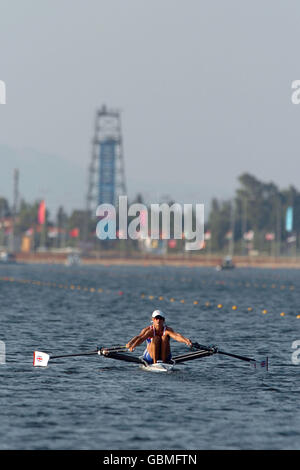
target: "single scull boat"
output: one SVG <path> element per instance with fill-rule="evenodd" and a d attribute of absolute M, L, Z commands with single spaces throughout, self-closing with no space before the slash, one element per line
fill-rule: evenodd
<path fill-rule="evenodd" d="M 172 359 L 168 362 L 158 361 L 154 364 L 148 364 L 142 357 L 138 357 L 127 352 L 126 346 L 117 346 L 105 348 L 98 348 L 92 351 L 83 352 L 75 354 L 70 354 L 55 356 L 51 356 L 45 352 L 35 351 L 33 357 L 33 365 L 36 367 L 46 367 L 50 359 L 84 356 L 97 355 L 117 360 L 135 363 L 139 365 L 141 369 L 153 372 L 169 372 L 174 370 L 174 367 L 178 364 L 187 362 L 192 360 L 199 359 L 216 354 L 220 354 L 228 356 L 248 362 L 254 366 L 255 368 L 260 367 L 268 370 L 268 357 L 262 361 L 257 361 L 254 359 L 239 355 L 222 351 L 221 351 L 215 346 L 204 346 L 197 343 L 193 343 L 193 351 L 172 357 Z"/>

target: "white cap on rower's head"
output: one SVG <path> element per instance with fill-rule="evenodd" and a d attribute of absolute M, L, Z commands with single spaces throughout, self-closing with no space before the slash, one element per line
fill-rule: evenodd
<path fill-rule="evenodd" d="M 159 316 L 163 318 L 164 320 L 165 318 L 165 317 L 164 313 L 160 310 L 155 310 L 154 312 L 153 310 L 152 317 L 153 318 L 155 318 Z"/>

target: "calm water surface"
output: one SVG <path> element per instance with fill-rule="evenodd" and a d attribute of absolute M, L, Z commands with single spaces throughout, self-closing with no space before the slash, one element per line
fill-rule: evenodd
<path fill-rule="evenodd" d="M 0 365 L 0 449 L 278 449 L 300 449 L 299 379 L 300 367 L 291 363 L 292 342 L 300 338 L 300 270 L 236 269 L 230 272 L 218 272 L 212 268 L 130 267 L 80 267 L 17 265 L 0 267 L 0 298 L 1 322 L 0 339 L 6 343 L 6 365 Z M 92 356 L 51 361 L 46 369 L 32 368 L 33 350 L 39 350 L 54 354 L 79 352 L 101 346 L 124 344 L 149 323 L 150 314 L 157 307 L 165 312 L 167 324 L 188 337 L 203 344 L 215 344 L 226 351 L 257 358 L 269 356 L 270 368 L 268 373 L 253 370 L 246 362 L 218 355 L 192 362 L 169 374 L 152 374 L 142 371 L 135 365 Z M 172 341 L 173 353 L 186 352 L 186 346 Z M 136 351 L 142 354 L 143 345 Z"/>

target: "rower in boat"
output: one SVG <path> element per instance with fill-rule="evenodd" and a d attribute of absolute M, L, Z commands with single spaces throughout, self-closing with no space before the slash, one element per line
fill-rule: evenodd
<path fill-rule="evenodd" d="M 185 344 L 192 348 L 192 344 L 191 340 L 176 332 L 165 324 L 165 316 L 163 312 L 159 310 L 155 310 L 152 314 L 152 325 L 148 326 L 141 331 L 140 334 L 134 337 L 126 344 L 126 348 L 132 352 L 135 348 L 147 340 L 147 345 L 142 358 L 149 364 L 154 364 L 161 360 L 163 363 L 170 362 L 172 357 L 171 355 L 170 338 Z"/>

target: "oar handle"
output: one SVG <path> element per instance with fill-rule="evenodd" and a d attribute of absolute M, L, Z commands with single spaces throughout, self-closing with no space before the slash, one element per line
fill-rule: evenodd
<path fill-rule="evenodd" d="M 193 343 L 192 342 L 192 347 L 196 348 L 194 349 L 199 349 L 208 351 L 216 353 L 217 351 L 218 353 L 218 348 L 215 346 L 206 346 L 202 345 L 197 342 Z"/>
<path fill-rule="evenodd" d="M 100 350 L 105 349 L 105 350 L 110 352 L 117 351 L 122 351 L 127 350 L 126 346 L 112 346 L 110 347 L 103 347 L 99 348 L 98 346 L 98 350 Z"/>

